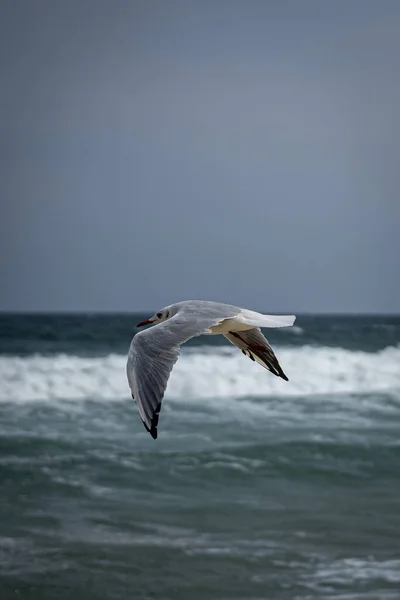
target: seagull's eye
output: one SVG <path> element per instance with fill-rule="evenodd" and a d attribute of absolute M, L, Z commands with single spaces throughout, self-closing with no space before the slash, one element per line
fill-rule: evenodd
<path fill-rule="evenodd" d="M 157 312 L 157 316 L 156 314 L 157 318 L 160 318 L 158 319 L 162 318 L 162 314 L 160 311 L 158 314 Z"/>

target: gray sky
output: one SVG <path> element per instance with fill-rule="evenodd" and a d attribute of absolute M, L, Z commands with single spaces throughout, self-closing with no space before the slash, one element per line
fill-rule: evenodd
<path fill-rule="evenodd" d="M 0 3 L 0 310 L 151 310 L 184 298 L 214 299 L 268 311 L 321 312 L 400 312 L 400 2 L 396 0 L 343 0 L 325 3 L 318 0 L 198 0 L 112 0 L 22 1 L 7 0 Z"/>

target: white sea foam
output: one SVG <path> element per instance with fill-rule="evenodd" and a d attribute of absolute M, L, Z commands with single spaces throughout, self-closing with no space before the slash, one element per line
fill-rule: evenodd
<path fill-rule="evenodd" d="M 388 347 L 376 353 L 353 351 L 336 348 L 303 346 L 299 348 L 277 348 L 277 354 L 283 368 L 291 381 L 286 382 L 268 373 L 258 365 L 251 362 L 235 349 L 226 347 L 214 348 L 197 347 L 184 349 L 172 373 L 165 396 L 179 400 L 232 397 L 307 396 L 319 394 L 352 394 L 374 392 L 391 392 L 400 397 L 400 347 Z M 104 357 L 88 358 L 67 355 L 16 357 L 18 356 L 0 357 L 0 402 L 22 402 L 66 399 L 75 400 L 96 399 L 104 400 L 129 398 L 129 392 L 125 372 L 126 356 L 112 354 Z"/>
<path fill-rule="evenodd" d="M 379 561 L 370 557 L 368 558 L 352 558 L 342 559 L 326 564 L 322 563 L 318 566 L 315 577 L 321 580 L 326 584 L 345 584 L 370 580 L 384 581 L 390 583 L 400 583 L 400 560 L 396 559 Z"/>

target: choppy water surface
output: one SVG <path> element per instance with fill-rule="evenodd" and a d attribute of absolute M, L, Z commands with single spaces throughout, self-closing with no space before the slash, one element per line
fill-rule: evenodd
<path fill-rule="evenodd" d="M 299 317 L 294 329 L 271 331 L 269 338 L 289 379 L 289 384 L 271 375 L 218 338 L 203 337 L 184 347 L 170 381 L 160 417 L 159 438 L 156 442 L 145 431 L 129 394 L 125 373 L 125 356 L 138 316 L 1 316 L 0 325 L 0 598 L 47 599 L 54 598 L 97 599 L 105 598 L 220 599 L 338 599 L 343 600 L 400 599 L 400 317 Z"/>

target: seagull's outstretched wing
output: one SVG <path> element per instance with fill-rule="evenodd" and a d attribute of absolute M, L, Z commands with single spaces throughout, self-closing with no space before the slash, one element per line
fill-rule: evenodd
<path fill-rule="evenodd" d="M 210 328 L 220 323 L 227 318 L 232 318 L 237 315 L 239 310 L 226 307 L 219 309 L 208 307 L 197 313 L 188 306 L 188 310 L 180 310 L 175 316 L 162 323 L 154 326 L 135 335 L 131 343 L 127 364 L 127 376 L 132 395 L 136 402 L 140 416 L 146 429 L 155 440 L 157 436 L 157 428 L 162 401 L 171 371 L 179 356 L 180 345 L 192 338 L 210 332 Z"/>
<path fill-rule="evenodd" d="M 256 361 L 275 375 L 280 377 L 287 381 L 288 379 L 281 367 L 270 345 L 259 328 L 255 328 L 244 331 L 236 332 L 230 332 L 224 336 L 233 344 L 242 350 L 242 352 L 254 361 Z"/>

